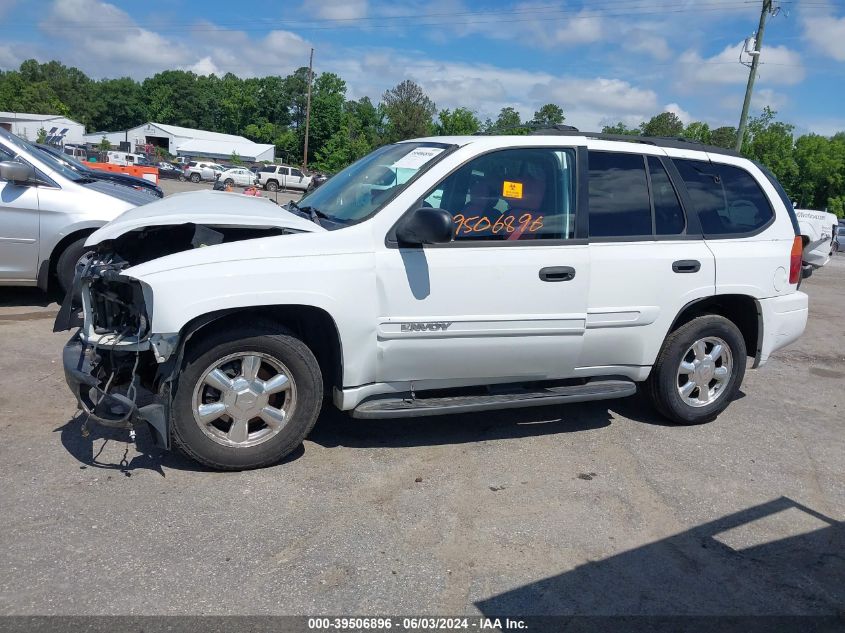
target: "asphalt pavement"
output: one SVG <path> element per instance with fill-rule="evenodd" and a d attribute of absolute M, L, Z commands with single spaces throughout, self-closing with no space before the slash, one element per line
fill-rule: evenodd
<path fill-rule="evenodd" d="M 801 286 L 810 296 L 810 321 L 804 337 L 746 376 L 739 398 L 714 423 L 691 427 L 669 426 L 639 397 L 579 405 L 407 420 L 357 421 L 327 408 L 305 445 L 279 466 L 243 473 L 213 473 L 178 455 L 155 450 L 144 433 L 131 445 L 125 432 L 94 429 L 87 438 L 62 374 L 60 354 L 68 334 L 50 332 L 57 305 L 37 290 L 0 289 L 0 571 L 0 614 L 525 614 L 696 615 L 841 614 L 845 600 L 845 439 L 842 413 L 845 409 L 845 257 L 839 256 Z"/>

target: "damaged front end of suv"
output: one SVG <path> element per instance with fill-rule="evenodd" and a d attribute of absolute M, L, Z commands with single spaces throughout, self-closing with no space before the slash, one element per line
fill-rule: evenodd
<path fill-rule="evenodd" d="M 63 350 L 63 361 L 66 380 L 77 400 L 79 408 L 94 421 L 110 427 L 133 428 L 140 420 L 148 423 L 156 444 L 168 449 L 166 375 L 167 369 L 156 361 L 156 350 L 168 351 L 166 342 L 150 336 L 151 295 L 141 282 L 123 273 L 131 264 L 111 250 L 99 249 L 85 255 L 78 264 L 73 293 L 69 293 L 56 319 L 54 332 L 79 327 Z"/>
<path fill-rule="evenodd" d="M 153 218 L 146 209 L 143 217 L 131 217 L 133 210 L 93 234 L 86 245 L 90 250 L 78 262 L 72 291 L 68 293 L 54 324 L 54 331 L 76 330 L 64 348 L 63 361 L 66 381 L 88 419 L 109 427 L 132 429 L 147 424 L 157 447 L 170 448 L 169 417 L 171 385 L 181 361 L 181 333 L 156 333 L 153 328 L 154 294 L 150 285 L 134 274 L 135 267 L 178 253 L 230 243 L 307 231 L 316 226 L 310 221 L 291 216 L 267 200 L 250 205 L 250 214 L 239 219 L 230 209 L 226 218 L 221 206 L 218 220 L 206 205 L 202 213 L 192 214 L 181 205 L 178 214 L 169 214 L 168 199 L 148 206 L 161 206 L 165 213 Z M 234 194 L 212 194 L 227 197 Z"/>

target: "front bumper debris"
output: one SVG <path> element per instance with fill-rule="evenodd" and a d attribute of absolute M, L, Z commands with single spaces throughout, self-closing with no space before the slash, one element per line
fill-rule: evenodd
<path fill-rule="evenodd" d="M 129 384 L 114 385 L 112 380 L 115 374 L 114 368 L 109 372 L 103 357 L 96 349 L 85 344 L 77 331 L 63 349 L 63 363 L 66 381 L 77 400 L 79 408 L 88 415 L 90 419 L 102 425 L 114 428 L 133 428 L 140 423 L 146 423 L 156 445 L 166 449 L 170 449 L 169 417 L 168 413 L 169 403 L 166 393 L 153 393 L 140 384 L 139 378 L 133 374 Z M 135 357 L 134 352 L 117 352 L 124 355 Z M 103 354 L 116 354 L 105 350 Z"/>

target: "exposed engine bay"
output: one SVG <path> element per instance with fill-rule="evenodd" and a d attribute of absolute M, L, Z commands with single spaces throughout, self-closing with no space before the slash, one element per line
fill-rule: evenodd
<path fill-rule="evenodd" d="M 212 226 L 184 223 L 143 227 L 101 242 L 81 258 L 77 266 L 72 292 L 68 293 L 54 324 L 54 332 L 80 328 L 65 348 L 66 379 L 77 398 L 79 406 L 92 420 L 108 426 L 130 428 L 139 420 L 149 423 L 155 443 L 168 449 L 167 413 L 169 406 L 169 384 L 177 359 L 172 354 L 175 341 L 151 340 L 149 315 L 142 282 L 122 273 L 131 267 L 179 252 L 226 243 L 300 232 L 286 227 Z"/>

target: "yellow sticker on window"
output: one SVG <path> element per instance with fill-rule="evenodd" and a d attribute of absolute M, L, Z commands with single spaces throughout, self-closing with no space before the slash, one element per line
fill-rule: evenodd
<path fill-rule="evenodd" d="M 503 189 L 502 193 L 503 197 L 521 199 L 523 196 L 523 186 L 521 182 L 503 181 Z"/>

